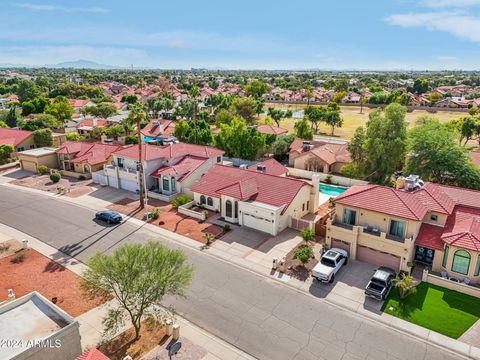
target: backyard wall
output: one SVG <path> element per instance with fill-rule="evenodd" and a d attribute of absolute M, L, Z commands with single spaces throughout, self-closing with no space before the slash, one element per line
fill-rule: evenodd
<path fill-rule="evenodd" d="M 306 179 L 312 179 L 313 174 L 318 174 L 320 178 L 320 181 L 324 182 L 329 174 L 321 173 L 316 173 L 311 171 L 300 169 L 295 168 L 287 167 L 288 175 Z M 333 185 L 339 185 L 349 187 L 355 185 L 369 184 L 367 182 L 362 180 L 352 179 L 340 176 L 335 175 L 331 175 L 331 180 Z"/>
<path fill-rule="evenodd" d="M 424 270 L 422 277 L 422 281 L 446 288 L 479 298 L 480 298 L 480 288 L 469 285 L 462 283 L 457 283 L 447 279 L 445 279 L 439 276 L 434 275 L 428 272 L 428 270 Z"/>

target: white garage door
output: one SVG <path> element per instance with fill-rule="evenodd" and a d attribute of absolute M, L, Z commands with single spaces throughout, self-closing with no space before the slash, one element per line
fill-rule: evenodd
<path fill-rule="evenodd" d="M 274 233 L 273 228 L 273 224 L 271 220 L 269 219 L 261 218 L 261 217 L 246 213 L 242 213 L 243 219 L 243 225 L 251 228 L 271 234 L 273 234 Z"/>
<path fill-rule="evenodd" d="M 138 190 L 138 186 L 136 181 L 124 180 L 120 179 L 120 188 L 123 189 L 133 192 L 135 192 Z"/>
<path fill-rule="evenodd" d="M 105 185 L 107 185 L 107 178 L 104 174 L 103 170 L 95 172 L 92 173 L 92 181 L 98 184 Z"/>
<path fill-rule="evenodd" d="M 400 265 L 401 260 L 399 256 L 397 256 L 390 254 L 378 251 L 364 246 L 358 246 L 357 251 L 357 260 L 364 261 L 379 266 L 386 266 L 396 271 L 399 271 Z"/>

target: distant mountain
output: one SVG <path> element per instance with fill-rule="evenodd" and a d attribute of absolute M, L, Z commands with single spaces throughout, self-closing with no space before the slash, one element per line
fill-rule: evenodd
<path fill-rule="evenodd" d="M 50 68 L 64 68 L 85 69 L 118 69 L 122 67 L 103 64 L 97 63 L 92 61 L 79 59 L 81 60 L 65 62 L 60 63 L 51 65 L 45 65 L 45 67 Z"/>

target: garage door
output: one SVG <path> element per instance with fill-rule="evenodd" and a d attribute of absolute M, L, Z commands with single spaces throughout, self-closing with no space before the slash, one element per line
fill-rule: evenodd
<path fill-rule="evenodd" d="M 271 234 L 273 234 L 274 233 L 273 228 L 273 224 L 270 219 L 266 219 L 261 217 L 246 213 L 242 213 L 243 219 L 243 225 L 251 228 Z"/>
<path fill-rule="evenodd" d="M 120 179 L 120 188 L 123 189 L 133 192 L 135 192 L 138 190 L 138 186 L 136 181 L 124 180 Z"/>
<path fill-rule="evenodd" d="M 341 240 L 333 239 L 332 238 L 331 247 L 334 248 L 339 248 L 345 250 L 350 254 L 350 243 Z"/>
<path fill-rule="evenodd" d="M 28 171 L 37 172 L 36 164 L 37 163 L 33 162 L 23 160 L 21 161 L 22 169 Z"/>
<path fill-rule="evenodd" d="M 401 259 L 399 256 L 397 256 L 382 252 L 363 246 L 358 246 L 357 251 L 357 260 L 363 261 L 379 266 L 386 266 L 391 268 L 395 270 L 395 271 L 399 271 Z"/>

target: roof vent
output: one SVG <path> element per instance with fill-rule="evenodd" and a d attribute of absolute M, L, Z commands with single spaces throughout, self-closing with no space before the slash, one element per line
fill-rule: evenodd
<path fill-rule="evenodd" d="M 264 164 L 257 164 L 257 172 L 260 172 L 265 173 L 266 171 L 266 165 Z"/>
<path fill-rule="evenodd" d="M 240 164 L 239 168 L 245 170 L 247 169 L 247 164 Z"/>

